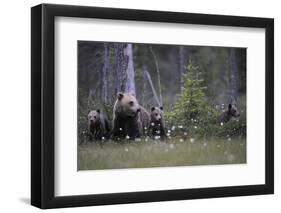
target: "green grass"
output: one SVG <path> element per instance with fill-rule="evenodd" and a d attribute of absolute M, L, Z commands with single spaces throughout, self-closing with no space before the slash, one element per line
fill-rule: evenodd
<path fill-rule="evenodd" d="M 139 168 L 156 167 L 179 166 L 204 165 L 227 164 L 235 164 L 246 163 L 246 139 L 221 139 L 204 141 L 204 140 L 189 139 L 181 140 L 178 138 L 172 138 L 164 141 L 147 139 L 147 141 L 143 140 L 138 142 L 132 141 L 115 143 L 117 142 L 110 141 L 95 143 L 86 142 L 78 146 L 78 170 L 116 169 L 125 168 Z"/>

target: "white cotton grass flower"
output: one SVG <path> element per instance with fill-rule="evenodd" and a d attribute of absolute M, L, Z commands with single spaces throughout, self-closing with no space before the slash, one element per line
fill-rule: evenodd
<path fill-rule="evenodd" d="M 128 152 L 129 151 L 127 147 L 125 147 L 125 152 Z"/>
<path fill-rule="evenodd" d="M 146 130 L 147 128 L 145 125 L 144 129 Z"/>
<path fill-rule="evenodd" d="M 182 143 L 184 140 L 181 138 L 179 141 Z"/>
<path fill-rule="evenodd" d="M 171 130 L 174 131 L 175 131 L 176 127 L 174 126 L 172 126 Z"/>
<path fill-rule="evenodd" d="M 174 144 L 170 144 L 169 147 L 171 149 L 172 149 L 176 146 Z"/>
<path fill-rule="evenodd" d="M 193 143 L 194 143 L 195 139 L 194 138 L 190 138 L 190 142 Z"/>
<path fill-rule="evenodd" d="M 197 129 L 197 126 L 194 126 L 195 129 Z"/>
<path fill-rule="evenodd" d="M 154 137 L 156 140 L 160 139 L 160 136 L 156 136 Z"/>
<path fill-rule="evenodd" d="M 222 122 L 219 124 L 222 126 L 225 124 Z"/>
<path fill-rule="evenodd" d="M 205 148 L 207 145 L 207 143 L 205 141 L 203 145 Z"/>
<path fill-rule="evenodd" d="M 136 142 L 140 142 L 142 140 L 140 138 L 136 138 L 135 140 Z"/>
<path fill-rule="evenodd" d="M 124 129 L 120 128 L 118 129 L 121 131 Z"/>
<path fill-rule="evenodd" d="M 127 134 L 126 139 L 130 139 L 130 138 Z"/>
<path fill-rule="evenodd" d="M 233 162 L 235 159 L 234 155 L 230 154 L 227 156 L 227 158 L 229 162 Z"/>
<path fill-rule="evenodd" d="M 231 138 L 229 136 L 228 141 L 231 141 Z"/>
<path fill-rule="evenodd" d="M 148 140 L 147 136 L 145 139 L 145 142 L 149 141 Z"/>
<path fill-rule="evenodd" d="M 184 132 L 184 135 L 187 136 L 187 132 Z"/>
<path fill-rule="evenodd" d="M 171 130 L 169 129 L 166 131 L 169 133 L 171 133 Z"/>
<path fill-rule="evenodd" d="M 155 123 L 153 122 L 152 121 L 151 126 L 155 126 Z"/>
<path fill-rule="evenodd" d="M 102 137 L 102 140 L 105 140 L 105 137 Z"/>
<path fill-rule="evenodd" d="M 179 125 L 178 128 L 181 129 L 184 127 L 181 125 Z"/>

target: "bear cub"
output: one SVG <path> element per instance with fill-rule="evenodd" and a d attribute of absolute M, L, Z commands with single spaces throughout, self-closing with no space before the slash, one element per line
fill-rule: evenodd
<path fill-rule="evenodd" d="M 109 122 L 102 112 L 101 114 L 99 109 L 95 110 L 91 110 L 88 114 L 88 128 L 89 138 L 92 142 L 93 139 L 97 140 L 106 139 L 109 137 L 110 131 L 110 127 Z"/>
<path fill-rule="evenodd" d="M 155 137 L 159 137 L 160 136 L 161 138 L 165 137 L 165 122 L 163 116 L 163 107 L 161 106 L 159 107 L 153 107 L 151 108 L 150 119 L 150 128 L 149 126 L 151 136 Z"/>
<path fill-rule="evenodd" d="M 235 118 L 240 116 L 240 114 L 238 110 L 237 105 L 236 103 L 231 103 L 228 105 L 228 109 L 221 114 L 219 118 L 219 121 L 220 125 L 221 125 L 228 122 L 232 117 L 236 117 Z"/>

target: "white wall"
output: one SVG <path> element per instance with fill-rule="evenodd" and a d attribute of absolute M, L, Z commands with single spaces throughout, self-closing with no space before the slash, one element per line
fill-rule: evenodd
<path fill-rule="evenodd" d="M 0 112 L 0 135 L 1 139 L 0 160 L 1 167 L 0 184 L 0 212 L 6 212 L 18 211 L 23 212 L 35 212 L 40 211 L 33 207 L 29 206 L 30 188 L 30 7 L 42 2 L 36 0 L 22 1 L 1 1 L 0 23 L 1 21 L 0 46 L 0 95 L 1 99 Z M 280 202 L 281 194 L 281 172 L 280 168 L 281 156 L 280 145 L 281 133 L 280 129 L 281 125 L 280 113 L 281 103 L 281 88 L 280 84 L 281 76 L 279 71 L 281 67 L 280 61 L 276 59 L 275 66 L 275 92 L 275 129 L 276 133 L 275 138 L 275 165 L 276 171 L 275 180 L 275 195 L 258 196 L 181 201 L 154 203 L 96 207 L 92 207 L 52 210 L 58 212 L 72 212 L 76 211 L 87 212 L 93 211 L 106 212 L 129 212 L 136 211 L 143 212 L 147 211 L 178 212 L 226 212 L 230 213 L 235 212 L 274 212 L 281 207 Z M 160 1 L 152 0 L 121 0 L 117 1 L 111 0 L 104 1 L 84 0 L 77 1 L 71 0 L 56 0 L 51 1 L 45 0 L 44 3 L 75 4 L 98 6 L 131 8 L 157 10 L 164 10 L 188 12 L 218 14 L 251 16 L 268 17 L 275 17 L 275 59 L 279 58 L 281 54 L 281 47 L 280 43 L 281 33 L 281 18 L 280 7 L 277 0 L 256 1 L 236 0 L 231 1 L 219 0 L 206 1 L 200 0 L 195 0 L 191 1 L 185 0 Z"/>

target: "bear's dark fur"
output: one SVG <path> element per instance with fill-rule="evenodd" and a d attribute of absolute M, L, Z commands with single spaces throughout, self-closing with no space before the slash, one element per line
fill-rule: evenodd
<path fill-rule="evenodd" d="M 144 133 L 144 129 L 148 129 L 149 123 L 149 114 L 143 107 L 139 105 L 134 95 L 130 93 L 117 93 L 117 99 L 114 106 L 113 111 L 113 125 L 112 138 L 115 140 L 126 138 L 131 139 L 140 138 Z"/>
<path fill-rule="evenodd" d="M 240 115 L 239 110 L 238 112 L 237 104 L 235 103 L 230 103 L 227 110 L 223 112 L 222 113 L 219 117 L 218 121 L 220 125 L 224 125 L 223 124 L 228 122 L 232 117 L 239 117 Z"/>
<path fill-rule="evenodd" d="M 95 139 L 96 140 L 106 139 L 109 137 L 110 133 L 110 127 L 109 122 L 105 116 L 101 113 L 99 109 L 95 110 L 91 110 L 88 114 L 88 127 L 89 139 L 91 140 Z"/>
<path fill-rule="evenodd" d="M 157 136 L 162 138 L 166 136 L 165 129 L 165 122 L 163 116 L 163 107 L 161 106 L 159 107 L 153 107 L 151 108 L 150 117 L 150 124 L 149 128 L 151 136 L 156 137 L 154 136 L 158 137 Z"/>

